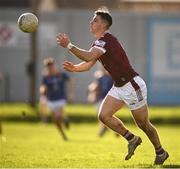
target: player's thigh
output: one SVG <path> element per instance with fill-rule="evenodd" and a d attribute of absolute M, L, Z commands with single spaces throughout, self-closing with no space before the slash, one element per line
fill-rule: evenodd
<path fill-rule="evenodd" d="M 110 115 L 110 116 L 117 112 L 118 110 L 122 108 L 125 103 L 121 100 L 115 98 L 109 95 L 107 95 L 103 101 L 99 109 L 99 113 L 98 114 L 99 116 L 103 114 L 104 115 Z"/>
<path fill-rule="evenodd" d="M 56 118 L 61 119 L 63 119 L 64 111 L 64 106 L 59 106 L 53 114 L 54 114 Z"/>
<path fill-rule="evenodd" d="M 146 103 L 145 105 L 140 108 L 135 110 L 131 110 L 132 114 L 134 118 L 137 123 L 144 123 L 149 121 L 148 112 L 148 107 Z"/>

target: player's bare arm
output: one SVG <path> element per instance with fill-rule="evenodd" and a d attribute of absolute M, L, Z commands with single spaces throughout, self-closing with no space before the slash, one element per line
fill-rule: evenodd
<path fill-rule="evenodd" d="M 76 46 L 72 44 L 71 43 L 67 35 L 62 33 L 61 33 L 57 35 L 57 43 L 61 46 L 65 48 L 67 48 L 76 56 L 80 59 L 87 62 L 94 60 L 97 60 L 103 53 L 104 52 L 99 49 L 94 47 L 93 47 L 88 50 L 86 50 L 79 48 Z"/>
<path fill-rule="evenodd" d="M 47 86 L 45 85 L 41 85 L 39 89 L 39 91 L 41 95 L 45 95 L 47 91 Z"/>
<path fill-rule="evenodd" d="M 81 72 L 88 71 L 96 62 L 96 60 L 91 60 L 93 61 L 86 62 L 82 62 L 78 64 L 73 64 L 72 62 L 66 61 L 63 63 L 63 68 L 68 71 L 71 72 Z"/>

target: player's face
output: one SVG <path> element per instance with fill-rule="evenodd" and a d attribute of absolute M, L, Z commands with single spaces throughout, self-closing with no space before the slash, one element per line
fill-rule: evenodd
<path fill-rule="evenodd" d="M 49 74 L 52 74 L 54 72 L 55 66 L 53 65 L 49 65 L 48 67 L 47 65 L 47 70 Z"/>
<path fill-rule="evenodd" d="M 94 34 L 98 33 L 101 29 L 102 30 L 103 25 L 104 23 L 101 18 L 101 17 L 97 15 L 96 14 L 90 22 L 90 32 Z"/>

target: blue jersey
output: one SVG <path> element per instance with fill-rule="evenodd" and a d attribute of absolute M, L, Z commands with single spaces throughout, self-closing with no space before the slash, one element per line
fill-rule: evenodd
<path fill-rule="evenodd" d="M 98 85 L 98 91 L 99 89 L 98 96 L 98 100 L 104 99 L 104 98 L 108 92 L 111 88 L 113 84 L 113 80 L 112 80 L 111 76 L 107 75 L 103 75 L 103 76 L 97 79 Z"/>
<path fill-rule="evenodd" d="M 69 79 L 69 77 L 67 73 L 63 72 L 59 73 L 55 75 L 49 75 L 43 76 L 42 80 L 42 84 L 47 86 L 47 96 L 48 100 L 53 101 L 64 99 L 66 99 L 66 83 Z"/>

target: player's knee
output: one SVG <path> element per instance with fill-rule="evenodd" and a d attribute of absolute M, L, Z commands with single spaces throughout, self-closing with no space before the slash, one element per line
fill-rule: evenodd
<path fill-rule="evenodd" d="M 106 122 L 109 118 L 108 114 L 104 112 L 99 112 L 98 117 L 98 118 L 101 122 L 106 123 Z"/>
<path fill-rule="evenodd" d="M 98 119 L 102 122 L 104 117 L 103 116 L 103 115 L 100 111 L 98 114 Z"/>
<path fill-rule="evenodd" d="M 57 114 L 54 116 L 54 120 L 56 123 L 60 123 L 58 122 L 63 121 L 63 118 L 61 114 Z"/>

